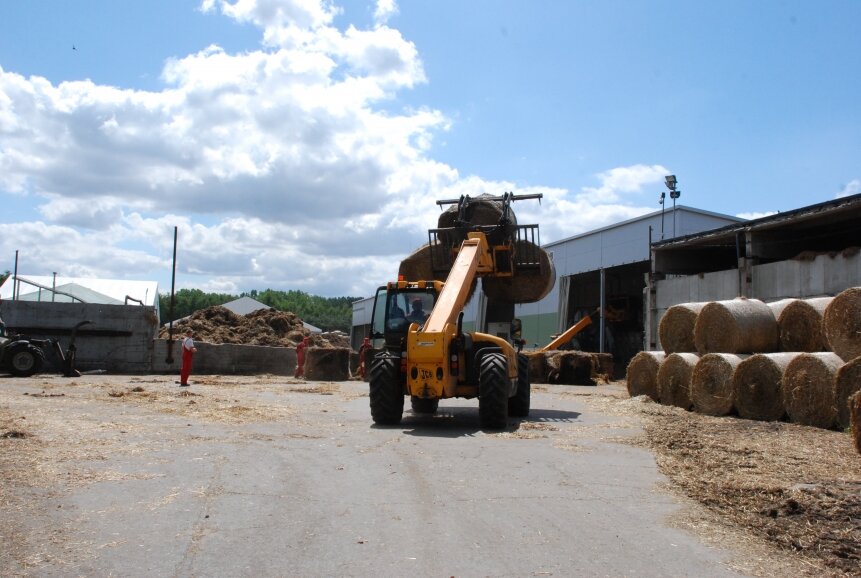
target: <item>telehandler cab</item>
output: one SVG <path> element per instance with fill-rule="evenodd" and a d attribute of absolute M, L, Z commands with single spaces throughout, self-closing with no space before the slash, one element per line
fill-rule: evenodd
<path fill-rule="evenodd" d="M 458 216 L 453 227 L 429 230 L 430 259 L 439 279 L 448 271 L 445 281 L 400 279 L 377 289 L 372 316 L 372 338 L 383 341 L 383 351 L 375 356 L 371 364 L 369 381 L 371 414 L 375 423 L 393 425 L 401 422 L 405 396 L 409 395 L 414 413 L 435 413 L 440 399 L 455 397 L 479 398 L 479 423 L 483 429 L 500 429 L 507 426 L 507 416 L 526 417 L 530 408 L 530 387 L 527 358 L 520 352 L 522 341 L 517 340 L 517 349 L 507 340 L 487 333 L 463 331 L 463 308 L 471 295 L 477 277 L 516 277 L 519 271 L 540 267 L 539 256 L 527 247 L 536 247 L 538 225 L 516 225 L 510 211 L 510 205 L 514 200 L 540 199 L 542 194 L 520 195 L 506 193 L 502 196 L 481 198 L 501 203 L 502 210 L 499 222 L 493 225 L 473 225 L 466 220 L 470 197 L 437 201 L 438 205 L 458 204 Z M 431 312 L 425 317 L 415 314 L 416 309 Z"/>

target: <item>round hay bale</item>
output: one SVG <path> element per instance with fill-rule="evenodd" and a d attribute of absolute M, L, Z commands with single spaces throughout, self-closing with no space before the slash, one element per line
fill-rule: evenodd
<path fill-rule="evenodd" d="M 691 381 L 691 398 L 695 411 L 706 415 L 721 416 L 730 414 L 734 407 L 733 374 L 737 367 L 747 356 L 724 353 L 710 353 L 701 358 L 694 369 Z"/>
<path fill-rule="evenodd" d="M 539 351 L 535 351 L 531 352 L 524 352 L 528 361 L 530 383 L 547 383 L 547 365 L 545 352 Z"/>
<path fill-rule="evenodd" d="M 849 361 L 861 355 L 861 287 L 854 287 L 845 290 L 836 296 L 826 308 L 823 318 L 823 331 L 830 349 L 845 361 Z"/>
<path fill-rule="evenodd" d="M 545 357 L 548 371 L 547 376 L 547 383 L 567 385 L 598 385 L 592 376 L 595 372 L 595 358 L 591 353 L 579 351 L 552 351 L 547 353 Z"/>
<path fill-rule="evenodd" d="M 324 348 L 312 347 L 307 349 L 304 367 L 304 377 L 310 381 L 344 381 L 350 379 L 349 367 L 351 348 Z"/>
<path fill-rule="evenodd" d="M 405 279 L 414 281 L 421 280 L 444 280 L 447 273 L 434 274 L 431 257 L 431 248 L 430 244 L 424 244 L 400 262 L 398 274 L 403 276 Z"/>
<path fill-rule="evenodd" d="M 660 320 L 658 329 L 660 343 L 665 353 L 695 352 L 694 329 L 697 316 L 706 303 L 684 303 L 670 306 Z"/>
<path fill-rule="evenodd" d="M 515 251 L 519 251 L 529 255 L 537 255 L 540 267 L 533 269 L 523 269 L 517 270 L 512 277 L 482 277 L 482 285 L 484 293 L 490 298 L 511 303 L 530 303 L 539 301 L 551 291 L 555 283 L 556 278 L 555 267 L 548 252 L 530 241 L 520 240 L 515 245 Z"/>
<path fill-rule="evenodd" d="M 483 194 L 470 199 L 469 203 L 466 210 L 466 219 L 469 224 L 474 225 L 497 225 L 502 215 L 503 205 L 502 201 L 495 201 L 487 199 L 492 195 L 487 194 Z M 458 207 L 457 204 L 449 206 L 439 217 L 438 222 L 438 228 L 448 228 L 456 226 L 458 214 Z M 511 220 L 513 224 L 517 223 L 516 216 L 512 207 L 509 212 Z"/>
<path fill-rule="evenodd" d="M 693 353 L 674 353 L 667 356 L 660 366 L 657 375 L 657 386 L 658 396 L 662 404 L 675 406 L 686 410 L 690 409 L 692 404 L 690 388 L 693 371 L 699 360 L 699 356 Z"/>
<path fill-rule="evenodd" d="M 756 354 L 742 361 L 735 370 L 733 374 L 733 391 L 735 398 L 735 406 L 739 416 L 744 418 L 765 421 L 776 421 L 782 419 L 786 413 L 781 390 L 783 378 L 787 365 L 801 353 L 771 353 L 767 354 Z"/>
<path fill-rule="evenodd" d="M 835 401 L 837 408 L 837 423 L 840 428 L 846 428 L 850 426 L 850 414 L 849 399 L 857 392 L 861 391 L 861 357 L 857 357 L 839 368 L 837 372 L 834 384 L 835 386 Z"/>
<path fill-rule="evenodd" d="M 861 455 L 861 392 L 858 392 L 851 397 L 849 401 L 850 411 L 850 420 L 856 449 Z"/>
<path fill-rule="evenodd" d="M 694 336 L 697 352 L 701 355 L 712 353 L 761 353 L 777 351 L 779 343 L 779 332 L 777 322 L 770 308 L 761 300 L 740 298 L 732 300 L 707 303 L 700 312 L 695 323 Z"/>
<path fill-rule="evenodd" d="M 788 302 L 777 311 L 773 304 L 769 304 L 778 322 L 779 334 L 779 347 L 782 352 L 817 352 L 827 350 L 827 343 L 822 328 L 822 322 L 825 310 L 834 298 L 828 297 L 823 298 L 783 300 Z"/>
<path fill-rule="evenodd" d="M 657 385 L 657 375 L 660 365 L 665 359 L 666 355 L 664 352 L 652 351 L 643 351 L 634 356 L 629 363 L 626 370 L 626 383 L 628 392 L 631 397 L 636 397 L 642 395 L 647 395 L 654 401 L 659 401 Z"/>
<path fill-rule="evenodd" d="M 782 393 L 786 409 L 791 421 L 800 424 L 829 429 L 834 425 L 837 419 L 834 381 L 838 370 L 843 363 L 839 356 L 830 352 L 820 353 L 801 353 L 789 363 L 784 374 L 782 385 Z"/>

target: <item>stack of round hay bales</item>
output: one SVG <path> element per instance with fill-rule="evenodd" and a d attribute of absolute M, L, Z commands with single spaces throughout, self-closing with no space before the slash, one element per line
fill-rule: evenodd
<path fill-rule="evenodd" d="M 626 372 L 626 379 L 627 389 L 630 397 L 636 397 L 642 395 L 646 395 L 655 401 L 659 401 L 657 382 L 657 375 L 661 364 L 667 355 L 663 352 L 651 351 L 643 351 L 634 356 L 628 364 Z"/>
<path fill-rule="evenodd" d="M 701 355 L 712 353 L 760 353 L 777 351 L 779 343 L 779 332 L 777 322 L 770 308 L 762 301 L 755 299 L 740 298 L 732 300 L 706 303 L 697 316 L 694 332 L 694 336 L 697 352 Z"/>
<path fill-rule="evenodd" d="M 597 385 L 593 377 L 596 367 L 596 360 L 593 354 L 580 351 L 550 351 L 545 356 L 547 367 L 547 382 L 553 384 L 576 385 Z"/>
<path fill-rule="evenodd" d="M 835 400 L 837 408 L 837 423 L 839 427 L 846 428 L 850 426 L 850 398 L 861 390 L 861 357 L 857 357 L 839 368 L 836 375 L 835 382 Z"/>
<path fill-rule="evenodd" d="M 861 287 L 854 287 L 845 290 L 832 299 L 826 308 L 823 318 L 823 331 L 830 349 L 845 361 L 849 361 L 861 355 Z"/>
<path fill-rule="evenodd" d="M 694 331 L 697 315 L 707 303 L 684 303 L 669 307 L 660 320 L 658 329 L 660 342 L 664 352 L 668 354 L 697 351 L 694 339 Z"/>
<path fill-rule="evenodd" d="M 344 381 L 349 379 L 349 367 L 351 348 L 325 348 L 311 347 L 306 350 L 306 356 L 304 368 L 305 379 L 312 381 Z"/>
<path fill-rule="evenodd" d="M 826 308 L 832 301 L 832 297 L 822 297 L 807 299 L 789 299 L 769 304 L 778 323 L 779 335 L 779 350 L 786 352 L 819 352 L 827 349 L 827 344 L 823 330 L 823 319 Z"/>
<path fill-rule="evenodd" d="M 850 417 L 850 421 L 855 443 L 856 450 L 861 454 L 861 392 L 857 392 L 849 399 Z"/>
<path fill-rule="evenodd" d="M 755 354 L 739 363 L 732 376 L 735 405 L 739 416 L 748 419 L 767 421 L 776 421 L 782 419 L 786 413 L 782 395 L 782 380 L 787 366 L 799 353 L 784 353 Z"/>
<path fill-rule="evenodd" d="M 699 356 L 693 353 L 672 353 L 660 365 L 657 375 L 657 385 L 658 397 L 662 404 L 675 406 L 687 410 L 691 409 L 692 401 L 690 388 L 693 371 L 699 360 Z"/>
<path fill-rule="evenodd" d="M 834 386 L 836 375 L 843 362 L 839 356 L 830 352 L 801 353 L 788 364 L 782 380 L 782 395 L 787 412 L 791 420 L 796 423 L 827 429 L 833 427 L 837 419 L 837 411 Z"/>
<path fill-rule="evenodd" d="M 700 413 L 716 416 L 729 415 L 735 406 L 733 387 L 733 374 L 737 367 L 747 357 L 728 353 L 710 353 L 703 356 L 695 366 L 691 379 L 691 398 L 695 410 Z"/>

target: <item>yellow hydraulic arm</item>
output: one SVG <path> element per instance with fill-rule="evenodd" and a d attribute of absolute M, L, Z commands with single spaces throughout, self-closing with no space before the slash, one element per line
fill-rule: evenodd
<path fill-rule="evenodd" d="M 565 343 L 582 330 L 592 323 L 591 315 L 586 315 L 579 321 L 564 332 L 539 351 L 549 351 L 557 349 L 561 345 Z"/>

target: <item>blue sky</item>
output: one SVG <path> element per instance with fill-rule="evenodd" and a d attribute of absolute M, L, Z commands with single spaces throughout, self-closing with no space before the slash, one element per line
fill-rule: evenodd
<path fill-rule="evenodd" d="M 20 273 L 158 280 L 163 291 L 169 287 L 172 227 L 179 226 L 178 286 L 230 292 L 265 288 L 298 289 L 321 295 L 364 295 L 396 273 L 398 261 L 424 241 L 439 212 L 433 200 L 483 192 L 544 192 L 543 203 L 515 207 L 521 222 L 539 222 L 545 243 L 658 209 L 664 174 L 677 174 L 684 204 L 719 213 L 755 217 L 861 192 L 861 34 L 861 3 L 854 1 L 603 2 L 478 0 L 433 2 L 276 0 L 45 1 L 0 3 L 0 269 L 12 269 L 15 250 L 20 250 Z"/>

